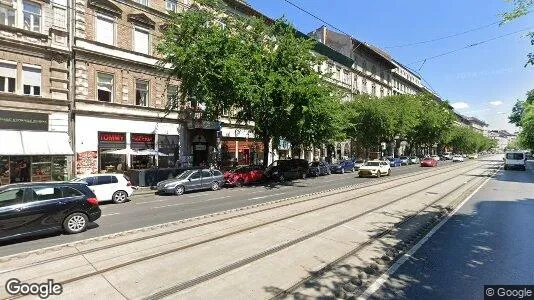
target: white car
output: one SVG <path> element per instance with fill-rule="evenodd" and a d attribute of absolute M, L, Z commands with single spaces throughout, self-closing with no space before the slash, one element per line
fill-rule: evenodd
<path fill-rule="evenodd" d="M 455 162 L 462 162 L 464 161 L 464 157 L 461 155 L 455 155 L 452 157 L 452 161 Z"/>
<path fill-rule="evenodd" d="M 390 165 L 387 161 L 381 160 L 374 160 L 370 161 L 367 161 L 364 165 L 360 167 L 358 172 L 359 176 L 359 177 L 372 176 L 380 177 L 383 175 L 389 176 L 391 173 L 391 169 Z"/>
<path fill-rule="evenodd" d="M 130 180 L 122 174 L 91 174 L 87 175 L 80 175 L 72 181 L 81 181 L 86 182 L 90 190 L 94 192 L 99 201 L 107 201 L 111 200 L 115 203 L 124 203 L 133 193 L 133 189 Z"/>
<path fill-rule="evenodd" d="M 478 158 L 478 154 L 476 153 L 472 154 L 471 154 L 467 157 L 470 159 L 477 159 Z"/>
<path fill-rule="evenodd" d="M 440 157 L 437 155 L 431 155 L 431 158 L 437 161 L 440 161 Z"/>

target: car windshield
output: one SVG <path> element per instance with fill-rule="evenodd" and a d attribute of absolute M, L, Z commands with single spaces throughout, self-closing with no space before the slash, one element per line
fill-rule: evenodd
<path fill-rule="evenodd" d="M 372 161 L 374 162 L 369 162 L 365 163 L 365 166 L 379 166 L 380 162 L 378 162 Z"/>
<path fill-rule="evenodd" d="M 357 160 L 354 162 L 360 164 L 364 163 L 364 160 Z"/>
<path fill-rule="evenodd" d="M 524 158 L 524 157 L 523 153 L 507 153 L 506 156 L 507 159 L 514 160 L 523 160 Z"/>
<path fill-rule="evenodd" d="M 184 172 L 175 177 L 177 179 L 186 179 L 188 176 L 197 171 L 198 170 L 188 170 Z"/>

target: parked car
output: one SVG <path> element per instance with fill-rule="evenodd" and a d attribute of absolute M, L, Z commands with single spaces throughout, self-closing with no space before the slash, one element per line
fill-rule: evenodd
<path fill-rule="evenodd" d="M 327 162 L 321 161 L 317 161 L 315 162 L 311 162 L 309 165 L 308 171 L 308 175 L 317 177 L 318 176 L 328 175 L 331 174 L 330 167 Z"/>
<path fill-rule="evenodd" d="M 365 164 L 366 160 L 360 159 L 358 159 L 354 161 L 355 166 L 355 170 L 359 170 L 359 168 Z"/>
<path fill-rule="evenodd" d="M 434 159 L 436 161 L 440 161 L 440 157 L 437 155 L 431 155 L 430 158 Z"/>
<path fill-rule="evenodd" d="M 402 165 L 402 163 L 400 159 L 398 158 L 393 157 L 389 157 L 388 159 L 391 167 L 398 167 Z"/>
<path fill-rule="evenodd" d="M 101 215 L 101 211 L 98 205 L 98 201 L 94 193 L 83 182 L 51 182 L 39 183 L 23 183 L 0 186 L 0 240 L 6 240 L 51 231 L 64 231 L 70 234 L 79 233 L 87 229 L 88 223 L 97 220 Z"/>
<path fill-rule="evenodd" d="M 451 152 L 444 152 L 442 156 L 443 156 L 444 160 L 452 160 L 453 156 Z"/>
<path fill-rule="evenodd" d="M 239 166 L 230 170 L 230 171 L 224 173 L 224 178 L 226 186 L 227 185 L 239 187 L 244 185 L 253 183 L 261 181 L 264 179 L 264 174 L 263 167 L 258 165 L 248 165 L 244 166 Z"/>
<path fill-rule="evenodd" d="M 411 158 L 410 156 L 410 163 L 413 164 L 419 164 L 420 162 L 420 158 L 416 156 L 412 156 Z"/>
<path fill-rule="evenodd" d="M 525 171 L 526 169 L 526 156 L 524 152 L 520 151 L 508 151 L 505 153 L 504 160 L 504 168 L 505 170 L 512 169 L 517 169 Z"/>
<path fill-rule="evenodd" d="M 330 169 L 331 173 L 340 173 L 342 174 L 346 172 L 355 172 L 356 168 L 356 163 L 350 160 L 343 160 L 338 163 L 339 164 L 334 164 L 330 166 Z"/>
<path fill-rule="evenodd" d="M 405 165 L 406 166 L 410 164 L 411 164 L 410 159 L 410 158 L 406 156 L 403 156 L 399 157 L 399 159 L 401 163 L 401 165 Z"/>
<path fill-rule="evenodd" d="M 368 161 L 362 166 L 360 168 L 358 172 L 359 177 L 373 176 L 380 177 L 383 175 L 389 176 L 391 173 L 391 168 L 389 164 L 385 161 L 381 160 L 371 160 L 373 161 Z"/>
<path fill-rule="evenodd" d="M 266 177 L 270 179 L 275 180 L 282 182 L 288 179 L 296 179 L 300 178 L 305 179 L 308 173 L 309 165 L 307 161 L 302 159 L 291 159 L 287 160 L 277 160 L 270 164 L 265 171 Z"/>
<path fill-rule="evenodd" d="M 475 153 L 468 155 L 468 158 L 471 159 L 477 159 L 478 158 L 478 154 L 476 153 Z"/>
<path fill-rule="evenodd" d="M 421 162 L 421 167 L 436 167 L 438 165 L 438 161 L 432 157 L 426 157 L 428 158 L 424 158 Z"/>
<path fill-rule="evenodd" d="M 157 193 L 181 195 L 186 192 L 210 189 L 214 191 L 219 190 L 224 183 L 224 177 L 221 171 L 217 170 L 204 169 L 200 170 L 188 170 L 171 179 L 165 180 L 157 183 Z"/>
<path fill-rule="evenodd" d="M 112 201 L 115 203 L 125 203 L 133 193 L 133 189 L 129 178 L 122 174 L 94 174 L 90 175 L 80 175 L 71 181 L 76 182 L 85 182 L 89 188 L 89 189 L 93 191 L 99 201 Z"/>
<path fill-rule="evenodd" d="M 463 156 L 461 155 L 453 155 L 452 160 L 454 162 L 463 162 L 464 160 Z"/>

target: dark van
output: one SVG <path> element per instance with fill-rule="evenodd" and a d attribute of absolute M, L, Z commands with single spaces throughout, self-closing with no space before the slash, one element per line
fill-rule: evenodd
<path fill-rule="evenodd" d="M 286 180 L 297 179 L 302 179 L 306 178 L 309 170 L 309 165 L 307 160 L 301 159 L 292 159 L 288 160 L 277 160 L 270 164 L 265 171 L 266 177 L 270 179 L 275 180 L 282 182 Z"/>
<path fill-rule="evenodd" d="M 49 231 L 57 231 L 62 230 L 68 233 L 79 233 L 86 230 L 88 223 L 96 220 L 102 215 L 99 207 L 97 198 L 85 183 L 73 182 L 47 182 L 45 183 L 29 183 L 13 184 L 0 187 L 0 241 L 26 236 Z"/>

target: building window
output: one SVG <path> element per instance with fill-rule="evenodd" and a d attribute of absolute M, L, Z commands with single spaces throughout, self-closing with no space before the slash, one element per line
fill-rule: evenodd
<path fill-rule="evenodd" d="M 115 29 L 114 18 L 101 14 L 96 14 L 95 35 L 95 41 L 103 43 L 110 45 L 115 45 Z"/>
<path fill-rule="evenodd" d="M 16 63 L 10 64 L 12 63 L 0 63 L 0 92 L 2 92 L 15 93 L 16 87 L 16 81 L 17 67 Z"/>
<path fill-rule="evenodd" d="M 135 0 L 135 2 L 136 2 L 143 5 L 148 6 L 148 0 Z"/>
<path fill-rule="evenodd" d="M 0 24 L 10 26 L 16 26 L 15 22 L 16 18 L 16 11 L 14 8 L 5 6 L 4 5 L 0 5 Z"/>
<path fill-rule="evenodd" d="M 169 85 L 167 89 L 167 107 L 170 108 L 175 109 L 179 107 L 178 98 L 178 86 L 174 85 Z"/>
<path fill-rule="evenodd" d="M 149 31 L 138 27 L 134 27 L 134 51 L 145 54 L 149 55 Z"/>
<path fill-rule="evenodd" d="M 362 81 L 362 91 L 365 93 L 369 92 L 368 91 L 367 86 L 367 82 L 365 78 L 363 78 Z"/>
<path fill-rule="evenodd" d="M 372 74 L 376 74 L 377 70 L 375 65 L 373 65 L 372 68 Z"/>
<path fill-rule="evenodd" d="M 136 80 L 135 85 L 136 83 L 136 105 L 143 106 L 148 106 L 149 100 L 149 82 L 147 81 L 140 80 Z"/>
<path fill-rule="evenodd" d="M 37 32 L 40 32 L 41 14 L 41 6 L 37 4 L 27 1 L 23 1 L 23 15 L 24 29 Z"/>
<path fill-rule="evenodd" d="M 23 85 L 23 94 L 28 95 L 39 96 L 41 88 L 41 69 L 36 67 L 27 66 L 23 66 L 22 70 L 23 72 L 23 79 L 22 77 Z"/>
<path fill-rule="evenodd" d="M 362 61 L 362 66 L 363 70 L 367 70 L 367 61 L 365 60 Z"/>
<path fill-rule="evenodd" d="M 177 10 L 177 1 L 175 0 L 167 0 L 165 1 L 166 7 L 166 9 L 170 11 L 176 12 Z"/>
<path fill-rule="evenodd" d="M 113 90 L 114 78 L 112 74 L 97 73 L 97 97 L 98 101 L 107 102 L 113 102 Z"/>
<path fill-rule="evenodd" d="M 376 88 L 375 84 L 372 84 L 372 86 L 371 91 L 372 89 L 371 93 L 374 95 L 376 95 Z"/>

